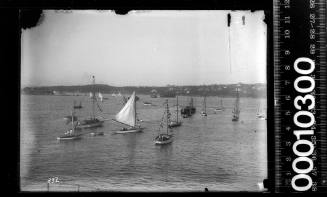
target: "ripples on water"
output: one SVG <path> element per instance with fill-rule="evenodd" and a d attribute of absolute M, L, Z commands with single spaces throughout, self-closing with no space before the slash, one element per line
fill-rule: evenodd
<path fill-rule="evenodd" d="M 40 96 L 22 95 L 21 100 L 21 189 L 29 191 L 42 191 L 47 190 L 47 182 L 50 177 L 58 177 L 59 183 L 50 185 L 50 191 L 98 191 L 203 191 L 205 187 L 212 191 L 258 191 L 257 183 L 263 181 L 267 174 L 266 153 L 266 120 L 258 120 L 255 116 L 259 105 L 266 107 L 266 99 L 241 98 L 241 110 L 239 123 L 231 121 L 234 98 L 223 98 L 225 111 L 214 114 L 213 108 L 219 105 L 217 97 L 207 97 L 208 117 L 203 117 L 199 114 L 202 108 L 202 98 L 195 96 L 195 104 L 198 112 L 190 118 L 182 119 L 184 125 L 174 129 L 174 143 L 164 146 L 155 146 L 153 140 L 158 133 L 159 121 L 163 114 L 163 98 L 151 98 L 146 95 L 141 95 L 137 106 L 139 118 L 143 120 L 142 125 L 147 128 L 141 133 L 121 134 L 113 134 L 113 131 L 119 129 L 122 125 L 107 120 L 103 127 L 94 130 L 103 131 L 106 135 L 92 137 L 85 134 L 82 139 L 73 141 L 57 142 L 56 137 L 63 134 L 68 127 L 65 123 L 63 117 L 70 114 L 73 100 L 82 101 L 83 109 L 75 112 L 80 116 L 88 116 L 91 109 L 91 104 L 88 97 L 80 96 Z M 122 106 L 122 98 L 104 95 L 110 99 L 101 103 L 106 118 L 113 118 Z M 180 106 L 187 103 L 187 97 L 179 97 Z M 149 101 L 157 106 L 144 106 L 142 101 Z M 168 99 L 171 107 L 176 101 L 173 97 Z"/>

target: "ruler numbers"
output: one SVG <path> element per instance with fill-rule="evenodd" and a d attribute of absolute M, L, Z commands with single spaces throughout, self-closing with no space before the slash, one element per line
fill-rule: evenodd
<path fill-rule="evenodd" d="M 326 94 L 322 88 L 326 83 L 323 78 L 324 73 L 320 72 L 326 69 L 325 54 L 325 22 L 326 2 L 323 0 L 275 0 L 274 5 L 274 64 L 275 70 L 274 74 L 275 102 L 275 145 L 276 149 L 275 186 L 277 192 L 318 191 L 326 181 L 322 177 L 325 169 L 322 169 L 321 162 L 326 162 L 326 158 L 320 156 L 326 146 L 321 139 L 326 139 L 326 135 L 322 131 L 326 124 L 320 116 L 325 117 L 325 111 L 321 110 L 322 106 L 326 108 L 325 100 L 321 96 Z"/>

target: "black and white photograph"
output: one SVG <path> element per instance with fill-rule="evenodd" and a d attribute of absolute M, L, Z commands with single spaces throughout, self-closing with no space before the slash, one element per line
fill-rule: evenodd
<path fill-rule="evenodd" d="M 237 191 L 259 192 L 263 190 L 262 181 L 268 177 L 267 160 L 267 27 L 264 10 L 139 10 L 120 15 L 111 10 L 43 10 L 36 26 L 21 29 L 21 56 L 20 123 L 19 178 L 21 191 L 67 191 L 71 192 L 86 191 L 160 192 Z"/>

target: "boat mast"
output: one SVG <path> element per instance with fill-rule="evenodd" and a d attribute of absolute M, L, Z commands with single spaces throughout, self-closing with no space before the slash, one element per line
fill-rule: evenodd
<path fill-rule="evenodd" d="M 135 96 L 134 99 L 134 109 L 135 109 L 134 113 L 135 123 L 137 121 L 137 117 L 136 106 L 136 94 L 133 96 Z M 134 126 L 135 126 L 135 125 L 134 124 Z"/>
<path fill-rule="evenodd" d="M 75 131 L 74 124 L 74 110 L 73 108 L 71 113 L 72 117 L 72 135 Z"/>
<path fill-rule="evenodd" d="M 178 122 L 178 96 L 176 96 L 177 102 L 177 124 Z"/>
<path fill-rule="evenodd" d="M 204 111 L 206 114 L 206 96 L 204 96 Z"/>
<path fill-rule="evenodd" d="M 232 66 L 231 51 L 231 42 L 230 37 L 231 37 L 230 33 L 231 35 L 230 31 L 231 19 L 231 15 L 229 12 L 227 16 L 228 34 L 228 39 L 229 55 L 229 59 L 230 69 L 230 73 L 232 73 Z"/>
<path fill-rule="evenodd" d="M 169 112 L 168 103 L 168 99 L 166 99 L 166 117 L 167 131 L 167 136 L 168 134 L 168 118 Z"/>
<path fill-rule="evenodd" d="M 95 101 L 95 90 L 94 92 L 95 86 L 95 77 L 93 76 L 92 75 L 93 80 L 92 84 L 93 82 L 92 93 L 92 118 L 95 119 L 94 107 Z"/>
<path fill-rule="evenodd" d="M 238 118 L 239 115 L 239 91 L 237 87 L 236 91 L 237 95 L 236 104 L 236 114 Z"/>

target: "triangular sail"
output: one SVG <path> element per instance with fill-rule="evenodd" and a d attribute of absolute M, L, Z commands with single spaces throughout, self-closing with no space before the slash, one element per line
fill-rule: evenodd
<path fill-rule="evenodd" d="M 129 99 L 124 106 L 120 111 L 115 117 L 116 121 L 123 123 L 132 127 L 134 127 L 136 124 L 136 111 L 135 106 L 136 102 L 135 97 L 135 93 L 134 91 L 132 95 Z"/>

